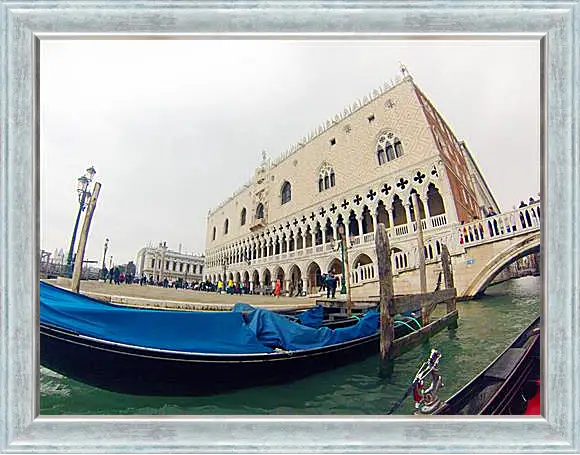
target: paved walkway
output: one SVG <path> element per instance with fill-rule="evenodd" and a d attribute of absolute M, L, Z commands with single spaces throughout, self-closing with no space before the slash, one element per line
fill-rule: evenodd
<path fill-rule="evenodd" d="M 236 302 L 241 302 L 270 309 L 308 308 L 315 305 L 315 298 L 301 297 L 283 297 L 277 298 L 269 296 L 253 295 L 220 295 L 216 293 L 180 289 L 166 288 L 154 286 L 126 285 L 117 285 L 94 281 L 81 281 L 81 293 L 104 301 L 131 306 L 154 308 L 187 309 L 196 310 L 229 310 Z M 50 283 L 70 290 L 71 279 L 59 278 L 55 280 L 44 280 Z"/>

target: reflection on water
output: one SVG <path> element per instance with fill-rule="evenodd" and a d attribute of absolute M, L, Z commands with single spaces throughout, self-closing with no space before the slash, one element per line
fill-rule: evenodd
<path fill-rule="evenodd" d="M 540 312 L 540 296 L 541 282 L 539 277 L 527 277 L 506 282 L 489 288 L 484 298 L 474 301 L 459 303 L 459 328 L 455 331 L 444 330 L 428 342 L 397 359 L 393 376 L 388 379 L 378 377 L 378 361 L 376 357 L 287 384 L 253 388 L 206 397 L 140 397 L 104 391 L 69 379 L 42 367 L 40 371 L 41 414 L 138 414 L 142 415 L 213 414 L 326 415 L 364 414 L 369 415 L 384 414 L 406 391 L 418 368 L 428 355 L 433 346 L 442 352 L 440 366 L 445 385 L 440 396 L 446 399 L 488 365 Z M 408 398 L 396 413 L 406 415 L 412 412 L 412 399 Z"/>

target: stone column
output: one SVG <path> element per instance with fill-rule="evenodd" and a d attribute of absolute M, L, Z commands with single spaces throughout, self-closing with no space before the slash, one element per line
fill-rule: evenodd
<path fill-rule="evenodd" d="M 428 200 L 427 193 L 423 194 L 424 198 L 422 200 L 425 213 L 425 219 L 428 220 L 431 216 L 428 204 Z"/>
<path fill-rule="evenodd" d="M 392 210 L 386 210 L 389 221 L 389 224 L 390 228 L 388 229 L 392 229 L 394 226 L 394 221 L 393 217 Z"/>
<path fill-rule="evenodd" d="M 372 225 L 372 229 L 369 230 L 369 234 L 371 232 L 374 232 L 376 229 L 376 217 L 370 209 L 369 211 L 369 215 Z"/>
<path fill-rule="evenodd" d="M 410 204 L 406 204 L 404 205 L 405 209 L 407 218 L 407 223 L 409 231 L 409 233 L 413 233 L 414 232 L 413 229 L 411 217 L 411 209 L 410 211 L 411 206 Z"/>

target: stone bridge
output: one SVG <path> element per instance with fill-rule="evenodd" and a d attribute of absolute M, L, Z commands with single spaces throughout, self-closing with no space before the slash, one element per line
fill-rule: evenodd
<path fill-rule="evenodd" d="M 510 264 L 531 253 L 540 252 L 540 209 L 539 202 L 513 211 L 465 224 L 455 226 L 456 232 L 441 239 L 441 243 L 446 243 L 451 253 L 455 282 L 459 298 L 466 299 L 481 295 L 494 278 L 502 270 Z M 393 243 L 393 266 L 395 273 L 395 289 L 397 293 L 418 293 L 417 284 L 419 280 L 417 248 L 407 251 L 397 251 L 397 244 Z M 435 286 L 441 268 L 439 240 L 435 237 L 425 241 L 428 290 Z"/>

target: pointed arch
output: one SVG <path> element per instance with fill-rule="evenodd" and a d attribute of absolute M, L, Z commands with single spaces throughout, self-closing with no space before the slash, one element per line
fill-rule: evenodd
<path fill-rule="evenodd" d="M 396 226 L 407 224 L 407 217 L 405 209 L 403 205 L 402 201 L 398 195 L 395 195 L 393 199 L 392 208 L 393 223 L 395 227 Z"/>
<path fill-rule="evenodd" d="M 395 157 L 398 158 L 404 155 L 403 147 L 401 142 L 399 138 L 397 137 L 395 137 L 393 143 L 393 145 L 395 153 Z"/>
<path fill-rule="evenodd" d="M 307 268 L 307 288 L 309 294 L 313 294 L 317 292 L 321 284 L 321 277 L 322 275 L 320 266 L 315 262 L 313 260 Z"/>
<path fill-rule="evenodd" d="M 315 245 L 321 245 L 322 243 L 322 231 L 321 227 L 320 222 L 317 221 L 315 229 Z"/>
<path fill-rule="evenodd" d="M 327 268 L 326 269 L 327 272 L 331 272 L 338 277 L 338 276 L 342 274 L 342 264 L 341 260 L 337 257 L 334 257 L 329 263 Z"/>
<path fill-rule="evenodd" d="M 266 286 L 270 286 L 272 281 L 271 278 L 271 273 L 269 269 L 267 268 L 263 270 L 262 277 L 262 281 L 265 287 Z"/>
<path fill-rule="evenodd" d="M 295 296 L 301 294 L 303 290 L 302 279 L 302 272 L 299 266 L 293 263 L 289 270 L 288 275 L 290 282 L 290 286 L 289 290 L 290 296 Z"/>
<path fill-rule="evenodd" d="M 353 262 L 353 267 L 355 268 L 364 265 L 372 264 L 373 262 L 371 258 L 366 254 L 362 253 L 357 256 Z"/>
<path fill-rule="evenodd" d="M 281 205 L 288 203 L 291 200 L 292 196 L 291 184 L 287 181 L 286 181 L 282 184 L 281 191 Z"/>
<path fill-rule="evenodd" d="M 413 193 L 417 194 L 417 201 L 420 215 L 420 219 L 424 219 L 426 218 L 424 205 L 422 200 L 420 196 L 415 189 L 411 189 L 409 198 L 410 210 L 410 215 L 411 221 L 415 221 L 415 215 L 412 200 L 412 195 Z"/>
<path fill-rule="evenodd" d="M 376 213 L 377 225 L 381 223 L 385 225 L 386 228 L 390 228 L 390 222 L 387 210 L 383 201 L 381 200 L 380 199 L 377 205 Z"/>
<path fill-rule="evenodd" d="M 363 234 L 369 233 L 374 231 L 374 225 L 372 217 L 369 209 L 366 205 L 363 207 L 362 218 L 362 222 Z"/>
<path fill-rule="evenodd" d="M 305 247 L 308 248 L 312 247 L 312 231 L 310 225 L 308 225 L 305 234 Z"/>
<path fill-rule="evenodd" d="M 349 232 L 351 236 L 356 236 L 360 235 L 359 228 L 358 220 L 354 211 L 355 210 L 351 210 L 348 220 Z"/>
<path fill-rule="evenodd" d="M 442 197 L 440 193 L 438 188 L 431 182 L 428 187 L 427 196 L 427 204 L 430 215 L 432 217 L 446 213 L 445 212 L 445 208 Z"/>
<path fill-rule="evenodd" d="M 318 186 L 319 192 L 326 190 L 335 186 L 336 182 L 335 172 L 332 166 L 326 162 L 323 162 L 319 169 L 318 178 Z"/>
<path fill-rule="evenodd" d="M 330 218 L 327 218 L 325 226 L 325 233 L 326 243 L 329 243 L 334 240 L 334 230 L 332 222 Z"/>
<path fill-rule="evenodd" d="M 403 156 L 404 152 L 402 143 L 399 137 L 397 137 L 391 132 L 382 131 L 379 135 L 377 141 L 376 149 L 378 164 L 381 165 Z"/>
<path fill-rule="evenodd" d="M 256 217 L 256 219 L 263 219 L 264 217 L 264 205 L 261 203 L 259 203 L 256 208 L 256 213 L 255 211 Z"/>
<path fill-rule="evenodd" d="M 304 247 L 304 238 L 302 234 L 302 230 L 303 229 L 299 228 L 296 237 L 296 249 L 299 250 L 303 249 Z"/>

